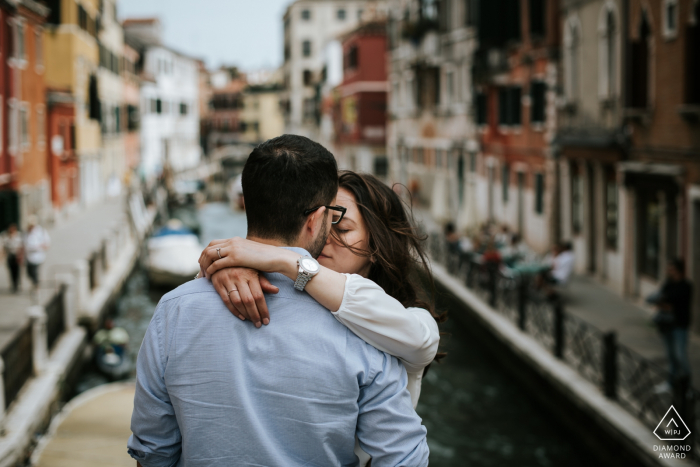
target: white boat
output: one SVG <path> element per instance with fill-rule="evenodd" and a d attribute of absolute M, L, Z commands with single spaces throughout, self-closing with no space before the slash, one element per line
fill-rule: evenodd
<path fill-rule="evenodd" d="M 184 227 L 180 221 L 171 219 L 164 227 L 160 229 L 149 239 L 147 244 L 148 254 L 147 266 L 149 278 L 152 284 L 171 287 L 176 287 L 192 279 L 199 271 L 198 261 L 204 247 L 200 243 L 198 237 L 190 230 Z"/>

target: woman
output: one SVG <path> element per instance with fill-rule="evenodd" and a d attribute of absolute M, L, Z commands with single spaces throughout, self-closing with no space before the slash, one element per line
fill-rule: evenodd
<path fill-rule="evenodd" d="M 345 216 L 335 225 L 318 260 L 322 269 L 306 286 L 305 290 L 353 332 L 371 345 L 401 359 L 408 372 L 408 388 L 415 409 L 420 393 L 421 381 L 425 368 L 438 356 L 439 333 L 436 321 L 443 321 L 442 316 L 435 315 L 430 306 L 418 298 L 414 275 L 416 266 L 430 279 L 430 273 L 421 242 L 398 195 L 383 183 L 371 175 L 340 172 L 337 204 L 347 208 Z M 296 279 L 298 268 L 296 261 L 301 255 L 292 251 L 237 238 L 214 241 L 201 253 L 200 264 L 231 311 L 241 319 L 250 319 L 258 326 L 271 322 L 261 291 L 275 292 L 266 280 L 258 277 L 257 271 L 282 273 L 291 279 Z M 224 259 L 218 259 L 217 247 Z"/>

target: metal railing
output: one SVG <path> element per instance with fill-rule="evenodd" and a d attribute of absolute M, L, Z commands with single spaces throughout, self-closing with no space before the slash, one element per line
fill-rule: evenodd
<path fill-rule="evenodd" d="M 31 322 L 27 322 L 27 324 L 18 330 L 11 340 L 2 351 L 2 357 L 4 364 L 3 374 L 5 407 L 6 408 L 12 403 L 24 384 L 33 374 L 33 330 Z"/>
<path fill-rule="evenodd" d="M 471 255 L 460 252 L 454 245 L 450 245 L 441 234 L 429 234 L 427 244 L 431 259 L 446 268 L 449 273 L 459 279 L 482 300 L 503 315 L 591 383 L 597 386 L 606 397 L 614 400 L 653 431 L 673 403 L 692 433 L 681 443 L 692 447 L 691 457 L 700 458 L 700 436 L 695 435 L 700 431 L 700 392 L 691 387 L 674 387 L 672 392 L 658 389 L 668 378 L 668 371 L 660 365 L 645 358 L 626 346 L 618 342 L 615 331 L 603 331 L 566 311 L 560 300 L 551 301 L 534 293 L 527 277 L 507 268 L 501 268 L 497 264 L 479 261 Z"/>
<path fill-rule="evenodd" d="M 51 350 L 59 336 L 66 330 L 65 315 L 65 305 L 64 296 L 66 289 L 65 285 L 61 285 L 46 305 L 45 310 L 47 317 L 46 325 L 47 331 L 47 348 Z"/>

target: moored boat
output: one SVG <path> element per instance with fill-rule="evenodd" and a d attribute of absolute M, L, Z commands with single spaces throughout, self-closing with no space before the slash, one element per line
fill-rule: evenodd
<path fill-rule="evenodd" d="M 157 231 L 147 242 L 148 254 L 147 266 L 149 278 L 152 284 L 170 287 L 176 287 L 192 279 L 199 270 L 198 260 L 203 249 L 197 236 L 183 225 L 179 220 L 171 219 L 166 225 Z"/>

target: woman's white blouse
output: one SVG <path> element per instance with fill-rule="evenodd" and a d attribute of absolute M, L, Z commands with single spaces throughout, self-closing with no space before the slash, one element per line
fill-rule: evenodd
<path fill-rule="evenodd" d="M 399 302 L 384 292 L 382 288 L 372 281 L 356 274 L 345 274 L 346 278 L 344 295 L 339 309 L 332 314 L 356 335 L 371 345 L 400 359 L 407 370 L 408 386 L 414 409 L 420 396 L 422 374 L 425 367 L 433 361 L 439 344 L 439 332 L 436 321 L 427 310 L 420 308 L 406 308 Z"/>

